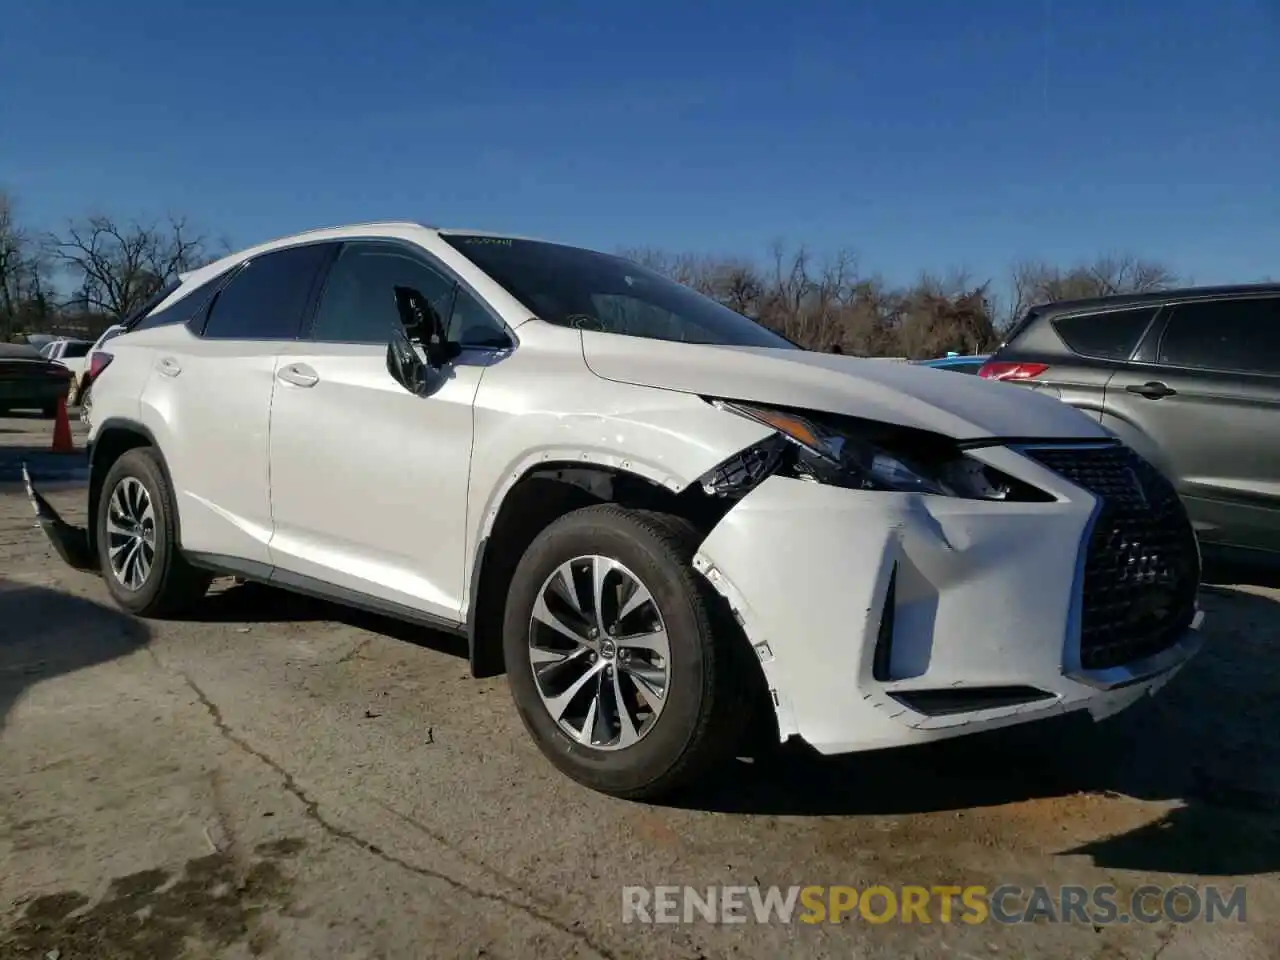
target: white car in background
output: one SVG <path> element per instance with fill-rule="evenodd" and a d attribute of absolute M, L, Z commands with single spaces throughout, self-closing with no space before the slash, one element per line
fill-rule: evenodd
<path fill-rule="evenodd" d="M 109 359 L 103 349 L 104 345 L 126 330 L 125 324 L 113 324 L 105 329 L 89 350 L 84 361 L 84 369 L 77 388 L 73 394 L 73 404 L 79 407 L 81 420 L 86 424 L 91 423 L 92 405 L 92 392 L 91 387 L 93 376 L 100 370 L 95 368 L 95 355 L 99 365 L 104 365 Z"/>
<path fill-rule="evenodd" d="M 87 530 L 67 526 L 27 480 L 38 517 L 66 560 L 101 572 L 116 603 L 138 616 L 165 616 L 197 603 L 214 575 L 235 575 L 417 621 L 466 637 L 474 675 L 506 672 L 519 714 L 546 757 L 579 782 L 622 797 L 666 796 L 733 754 L 754 711 L 762 711 L 781 739 L 799 737 L 826 755 L 917 743 L 1080 710 L 1101 718 L 1161 687 L 1197 650 L 1199 558 L 1195 536 L 1173 489 L 1154 469 L 1073 407 L 1008 386 L 892 363 L 806 351 L 696 292 L 622 258 L 540 241 L 384 222 L 311 232 L 255 247 L 195 271 L 110 344 L 94 377 Z"/>
<path fill-rule="evenodd" d="M 41 356 L 66 367 L 72 374 L 73 396 L 80 382 L 86 369 L 86 358 L 94 343 L 90 341 L 66 337 L 60 337 L 44 345 L 40 350 Z"/>

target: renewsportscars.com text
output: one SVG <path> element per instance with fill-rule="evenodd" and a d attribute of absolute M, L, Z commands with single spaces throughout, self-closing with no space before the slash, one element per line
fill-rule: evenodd
<path fill-rule="evenodd" d="M 622 919 L 624 923 L 800 923 L 813 924 L 851 922 L 882 923 L 989 923 L 1014 924 L 1031 922 L 1109 924 L 1174 922 L 1178 923 L 1246 921 L 1246 888 L 1239 886 L 1227 890 L 1214 886 L 1142 886 L 1122 894 L 1115 885 L 1046 887 L 954 885 L 793 886 L 730 886 L 690 886 L 624 887 L 622 891 Z"/>

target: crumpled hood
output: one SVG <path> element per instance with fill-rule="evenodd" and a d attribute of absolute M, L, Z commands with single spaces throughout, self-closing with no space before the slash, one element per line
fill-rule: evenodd
<path fill-rule="evenodd" d="M 697 394 L 841 414 L 930 431 L 960 440 L 989 438 L 1082 439 L 1107 438 L 1107 434 L 1096 421 L 1067 404 L 1024 387 L 984 380 L 974 376 L 906 363 L 797 350 L 697 345 L 582 331 L 584 359 L 596 376 L 615 381 Z"/>

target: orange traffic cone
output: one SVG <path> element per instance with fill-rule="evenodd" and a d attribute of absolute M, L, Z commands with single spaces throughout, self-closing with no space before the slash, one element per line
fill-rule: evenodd
<path fill-rule="evenodd" d="M 71 431 L 65 395 L 58 402 L 51 452 L 58 453 L 68 453 L 75 452 Z"/>

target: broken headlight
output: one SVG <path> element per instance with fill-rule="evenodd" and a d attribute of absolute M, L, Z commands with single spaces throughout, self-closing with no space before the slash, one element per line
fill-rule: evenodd
<path fill-rule="evenodd" d="M 903 492 L 987 500 L 1045 500 L 1051 497 L 964 454 L 951 440 L 934 434 L 851 418 L 795 411 L 741 402 L 713 400 L 717 407 L 775 429 L 776 433 L 721 464 L 701 479 L 705 492 L 723 495 L 742 494 L 777 471 L 800 479 L 857 490 Z"/>

